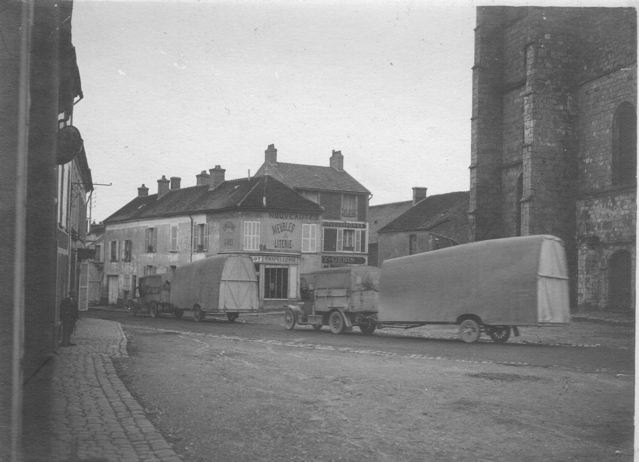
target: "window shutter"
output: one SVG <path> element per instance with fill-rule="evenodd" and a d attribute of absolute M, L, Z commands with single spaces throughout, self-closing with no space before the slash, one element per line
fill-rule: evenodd
<path fill-rule="evenodd" d="M 208 250 L 209 238 L 209 233 L 208 224 L 204 224 L 203 227 L 203 248 L 206 252 Z"/>
<path fill-rule="evenodd" d="M 153 228 L 152 236 L 153 238 L 152 247 L 153 245 L 153 251 L 156 252 L 157 250 L 157 233 L 155 228 Z"/>
<path fill-rule="evenodd" d="M 148 227 L 145 231 L 145 243 L 144 252 L 148 252 L 148 251 L 150 244 L 150 238 L 149 240 L 150 234 L 150 230 Z"/>

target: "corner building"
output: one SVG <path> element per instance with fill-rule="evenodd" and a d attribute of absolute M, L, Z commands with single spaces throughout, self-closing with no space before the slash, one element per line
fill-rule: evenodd
<path fill-rule="evenodd" d="M 561 237 L 566 243 L 571 281 L 573 310 L 632 310 L 635 302 L 636 172 L 636 104 L 637 100 L 636 63 L 636 11 L 632 8 L 553 8 L 500 7 L 478 7 L 473 74 L 473 91 L 469 218 L 471 240 L 546 233 Z"/>

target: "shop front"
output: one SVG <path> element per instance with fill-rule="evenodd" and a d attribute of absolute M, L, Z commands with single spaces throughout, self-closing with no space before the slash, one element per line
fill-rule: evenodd
<path fill-rule="evenodd" d="M 265 253 L 251 255 L 258 277 L 260 303 L 263 309 L 279 308 L 299 298 L 299 278 L 300 258 L 300 254 L 280 254 Z"/>

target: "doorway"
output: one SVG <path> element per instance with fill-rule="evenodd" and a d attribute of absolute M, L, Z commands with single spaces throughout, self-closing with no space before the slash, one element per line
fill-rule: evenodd
<path fill-rule="evenodd" d="M 611 256 L 608 267 L 608 308 L 612 310 L 630 310 L 632 307 L 632 296 L 631 253 L 625 250 L 621 250 L 616 252 Z"/>
<path fill-rule="evenodd" d="M 118 275 L 113 276 L 109 275 L 107 280 L 108 290 L 108 304 L 113 305 L 117 304 L 118 300 L 119 291 L 118 282 Z"/>

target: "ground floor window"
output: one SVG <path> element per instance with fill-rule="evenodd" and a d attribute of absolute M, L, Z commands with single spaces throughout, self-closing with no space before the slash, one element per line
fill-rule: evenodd
<path fill-rule="evenodd" d="M 288 267 L 265 267 L 264 272 L 264 299 L 283 299 L 288 298 L 288 290 L 289 274 Z"/>

